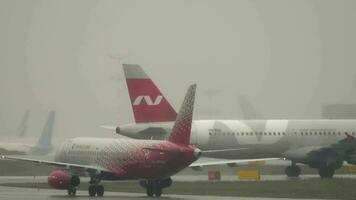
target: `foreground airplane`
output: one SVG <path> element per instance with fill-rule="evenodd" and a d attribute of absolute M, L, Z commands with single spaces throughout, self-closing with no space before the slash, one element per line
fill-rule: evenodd
<path fill-rule="evenodd" d="M 27 154 L 34 155 L 44 155 L 49 153 L 52 149 L 52 135 L 55 118 L 55 111 L 51 111 L 49 114 L 47 121 L 39 138 L 36 144 L 30 144 L 18 142 L 7 142 L 6 140 L 2 140 L 0 143 L 0 152 L 1 154 L 14 155 L 23 155 Z M 25 116 L 21 124 L 23 124 L 22 127 L 26 127 L 26 122 L 28 118 L 28 112 L 26 112 Z M 21 131 L 20 131 L 22 135 L 25 132 Z M 19 140 L 18 138 L 15 140 Z"/>
<path fill-rule="evenodd" d="M 291 160 L 291 165 L 286 168 L 285 173 L 290 177 L 296 177 L 300 175 L 301 169 L 295 164 L 302 163 L 314 168 L 318 169 L 319 175 L 323 178 L 329 178 L 333 176 L 335 170 L 341 167 L 344 161 L 350 164 L 356 164 L 356 139 L 354 138 L 356 130 L 356 120 L 194 120 L 192 127 L 192 135 L 189 143 L 197 145 L 201 150 L 217 149 L 242 148 L 245 150 L 214 152 L 207 156 L 218 158 L 241 159 L 270 158 L 280 158 Z M 171 129 L 176 116 L 176 112 L 154 83 L 138 65 L 123 64 L 125 74 L 134 116 L 136 124 L 126 124 L 116 127 L 116 133 L 138 139 L 148 138 L 157 139 L 163 139 L 167 137 Z"/>
<path fill-rule="evenodd" d="M 196 85 L 192 85 L 188 90 L 180 111 L 174 124 L 169 137 L 167 141 L 151 140 L 117 139 L 113 138 L 77 138 L 71 139 L 63 143 L 60 149 L 56 152 L 55 161 L 49 161 L 6 156 L 2 156 L 1 159 L 6 159 L 24 161 L 47 165 L 52 165 L 63 169 L 51 173 L 48 178 L 49 185 L 56 189 L 66 189 L 69 195 L 76 195 L 76 188 L 80 183 L 79 175 L 90 176 L 90 185 L 88 190 L 90 196 L 103 196 L 104 192 L 104 188 L 100 183 L 101 180 L 126 180 L 139 179 L 141 186 L 145 188 L 148 196 L 161 196 L 162 192 L 162 188 L 169 187 L 172 183 L 171 176 L 188 166 L 192 168 L 200 167 L 209 165 L 230 164 L 241 162 L 242 161 L 221 161 L 205 163 L 193 163 L 202 154 L 212 152 L 210 151 L 202 151 L 193 145 L 189 145 L 195 95 Z"/>

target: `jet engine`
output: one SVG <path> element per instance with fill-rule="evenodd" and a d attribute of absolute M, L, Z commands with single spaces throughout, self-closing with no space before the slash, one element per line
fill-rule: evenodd
<path fill-rule="evenodd" d="M 52 187 L 56 189 L 67 189 L 75 187 L 79 185 L 80 184 L 80 180 L 78 176 L 72 176 L 66 172 L 61 170 L 57 170 L 50 173 L 50 175 L 48 177 L 48 184 Z"/>
<path fill-rule="evenodd" d="M 347 163 L 351 164 L 356 165 L 356 154 L 351 154 L 353 155 L 348 156 L 347 161 Z"/>

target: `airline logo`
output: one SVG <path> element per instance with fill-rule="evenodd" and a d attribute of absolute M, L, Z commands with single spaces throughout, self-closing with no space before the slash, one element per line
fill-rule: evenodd
<path fill-rule="evenodd" d="M 150 96 L 146 96 L 146 95 L 144 96 L 140 96 L 136 97 L 136 98 L 133 102 L 133 106 L 137 106 L 141 105 L 143 101 L 148 105 L 151 106 L 155 106 L 159 105 L 163 98 L 164 97 L 160 95 L 158 96 L 153 100 L 152 100 Z"/>

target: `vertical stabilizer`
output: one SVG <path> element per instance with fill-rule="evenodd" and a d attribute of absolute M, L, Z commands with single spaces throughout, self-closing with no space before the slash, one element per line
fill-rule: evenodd
<path fill-rule="evenodd" d="M 194 104 L 195 98 L 196 84 L 192 84 L 189 88 L 186 94 L 185 98 L 181 107 L 174 125 L 170 135 L 169 140 L 170 141 L 174 143 L 185 145 L 189 145 L 191 130 L 192 120 L 193 116 Z"/>
<path fill-rule="evenodd" d="M 40 137 L 35 147 L 35 148 L 39 149 L 43 149 L 43 150 L 47 149 L 51 149 L 52 145 L 52 136 L 55 119 L 55 111 L 50 111 L 47 121 L 44 127 Z"/>
<path fill-rule="evenodd" d="M 147 75 L 142 69 L 139 65 L 131 64 L 123 64 L 123 67 L 126 79 L 129 94 L 132 106 L 134 117 L 136 123 L 161 122 L 175 121 L 177 114 L 176 112 L 151 79 Z"/>
<path fill-rule="evenodd" d="M 26 134 L 27 128 L 27 124 L 30 114 L 30 110 L 26 110 L 26 111 L 21 121 L 17 130 L 17 136 L 20 137 L 24 137 Z"/>

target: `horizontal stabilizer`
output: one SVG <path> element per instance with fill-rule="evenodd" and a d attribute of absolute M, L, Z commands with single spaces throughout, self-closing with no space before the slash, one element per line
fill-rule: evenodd
<path fill-rule="evenodd" d="M 102 127 L 100 128 L 111 130 L 116 130 L 117 127 L 108 125 L 103 125 L 99 127 Z"/>
<path fill-rule="evenodd" d="M 247 148 L 238 148 L 236 149 L 226 149 L 214 150 L 210 150 L 200 151 L 204 154 L 211 153 L 220 153 L 224 152 L 223 153 L 227 152 L 231 152 L 245 150 L 249 149 Z"/>
<path fill-rule="evenodd" d="M 230 166 L 234 166 L 238 164 L 245 163 L 263 161 L 268 161 L 277 160 L 281 160 L 281 158 L 263 158 L 261 159 L 250 159 L 232 160 L 220 160 L 205 162 L 195 162 L 190 165 L 189 168 L 191 168 L 195 170 L 199 170 L 204 167 L 211 166 L 225 165 Z"/>
<path fill-rule="evenodd" d="M 183 152 L 179 151 L 168 150 L 155 148 L 147 147 L 148 148 L 143 148 L 143 149 L 151 151 L 156 152 L 164 153 L 170 155 L 183 155 Z"/>

